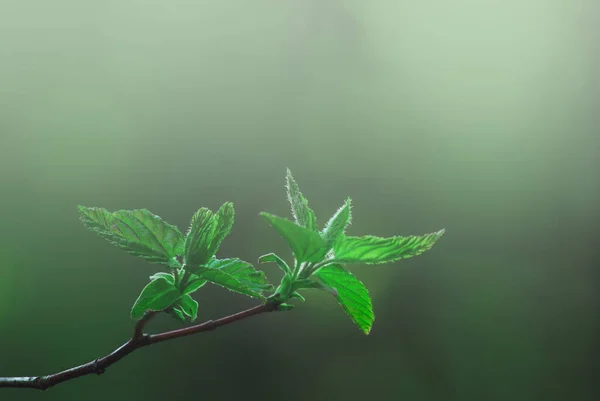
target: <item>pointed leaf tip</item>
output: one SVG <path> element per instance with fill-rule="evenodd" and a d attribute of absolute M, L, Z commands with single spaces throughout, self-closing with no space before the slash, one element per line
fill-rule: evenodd
<path fill-rule="evenodd" d="M 259 214 L 286 240 L 293 252 L 296 258 L 300 262 L 316 262 L 322 259 L 327 252 L 324 241 L 318 233 L 307 228 L 299 226 L 291 221 L 268 213 L 263 212 Z"/>
<path fill-rule="evenodd" d="M 197 318 L 198 306 L 198 302 L 194 300 L 191 296 L 186 294 L 179 298 L 176 304 L 185 315 L 193 322 Z"/>
<path fill-rule="evenodd" d="M 366 336 L 370 333 L 375 318 L 369 293 L 363 283 L 356 278 L 341 265 L 333 264 L 322 268 L 313 275 L 321 282 L 316 282 L 316 287 L 331 292 L 347 314 Z"/>
<path fill-rule="evenodd" d="M 225 202 L 215 214 L 207 208 L 201 208 L 193 215 L 188 233 L 185 240 L 185 264 L 192 268 L 206 264 L 216 253 L 221 243 L 230 232 L 234 222 L 235 212 L 232 202 Z"/>
<path fill-rule="evenodd" d="M 308 200 L 303 195 L 289 168 L 286 170 L 286 179 L 287 197 L 291 207 L 293 217 L 297 224 L 310 230 L 314 231 L 317 229 L 316 216 L 313 210 L 308 205 Z"/>
<path fill-rule="evenodd" d="M 225 237 L 229 234 L 234 223 L 235 216 L 235 212 L 234 207 L 232 202 L 225 202 L 219 209 L 214 216 L 215 222 L 215 230 L 214 237 L 211 243 L 210 251 L 213 255 L 217 252 L 218 248 Z"/>
<path fill-rule="evenodd" d="M 263 255 L 258 259 L 258 263 L 261 264 L 271 262 L 275 262 L 281 270 L 283 270 L 285 274 L 290 274 L 292 273 L 290 268 L 284 260 L 282 259 L 277 255 L 273 253 Z"/>
<path fill-rule="evenodd" d="M 122 210 L 110 212 L 103 208 L 78 206 L 79 217 L 84 226 L 132 255 L 140 257 L 152 263 L 170 264 L 172 259 L 183 254 L 183 236 L 177 227 L 167 223 L 158 216 L 145 209 L 129 210 Z"/>
<path fill-rule="evenodd" d="M 443 229 L 436 232 L 420 236 L 410 236 L 406 237 L 398 236 L 385 238 L 368 235 L 360 237 L 342 236 L 334 243 L 334 249 L 335 259 L 341 263 L 360 263 L 373 264 L 386 263 L 419 255 L 431 248 L 444 233 Z"/>
<path fill-rule="evenodd" d="M 348 197 L 345 202 L 334 214 L 330 219 L 322 231 L 321 236 L 325 242 L 328 251 L 330 250 L 335 242 L 342 236 L 343 236 L 346 229 L 351 222 L 351 201 Z"/>
<path fill-rule="evenodd" d="M 141 319 L 147 311 L 162 311 L 168 308 L 176 302 L 181 295 L 172 282 L 164 276 L 158 276 L 144 287 L 131 310 L 131 315 L 132 319 L 137 320 Z"/>
<path fill-rule="evenodd" d="M 185 248 L 184 263 L 189 267 L 193 267 L 207 263 L 211 257 L 210 250 L 211 243 L 214 237 L 215 225 L 213 214 L 208 208 L 202 207 L 192 217 L 189 229 L 185 241 Z"/>

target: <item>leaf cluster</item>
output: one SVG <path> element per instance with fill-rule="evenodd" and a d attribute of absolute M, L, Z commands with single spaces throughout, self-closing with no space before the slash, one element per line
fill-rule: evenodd
<path fill-rule="evenodd" d="M 293 309 L 294 305 L 288 302 L 294 297 L 304 301 L 302 293 L 306 289 L 325 291 L 333 296 L 356 325 L 366 334 L 370 332 L 375 318 L 369 291 L 346 267 L 350 264 L 382 264 L 418 255 L 430 249 L 443 234 L 444 230 L 420 236 L 397 236 L 385 238 L 368 235 L 359 237 L 345 235 L 352 219 L 351 200 L 347 199 L 320 229 L 315 215 L 288 168 L 286 176 L 287 197 L 291 207 L 293 221 L 265 212 L 260 214 L 265 221 L 274 228 L 286 242 L 293 254 L 293 263 L 289 264 L 273 252 L 258 258 L 258 263 L 275 263 L 284 273 L 279 285 L 271 295 L 265 297 L 264 292 L 273 290 L 263 272 L 256 269 L 251 263 L 235 258 L 216 258 L 219 246 L 230 232 L 234 222 L 234 208 L 232 202 L 226 202 L 215 212 L 203 207 L 192 216 L 189 228 L 185 235 L 177 228 L 145 209 L 110 212 L 103 208 L 78 206 L 80 219 L 85 226 L 118 247 L 133 255 L 163 266 L 165 271 L 152 275 L 149 282 L 142 290 L 131 310 L 131 317 L 137 321 L 149 312 L 163 312 L 183 321 L 197 319 L 198 303 L 191 295 L 207 283 L 216 284 L 229 290 L 273 304 L 281 311 Z"/>
<path fill-rule="evenodd" d="M 187 234 L 183 235 L 178 228 L 167 223 L 159 217 L 144 209 L 110 212 L 102 208 L 78 206 L 80 218 L 86 227 L 129 253 L 155 263 L 163 264 L 167 270 L 150 276 L 150 281 L 142 290 L 131 310 L 131 317 L 137 321 L 149 312 L 165 312 L 183 321 L 187 319 L 193 321 L 197 318 L 198 304 L 191 295 L 208 282 L 254 298 L 265 299 L 263 292 L 273 288 L 268 282 L 263 272 L 257 270 L 249 263 L 236 258 L 218 259 L 215 255 L 222 241 L 229 233 L 234 222 L 234 208 L 232 202 L 227 202 L 215 213 L 206 208 L 201 208 L 193 215 Z"/>
<path fill-rule="evenodd" d="M 346 236 L 346 230 L 352 221 L 351 202 L 349 197 L 319 230 L 316 215 L 301 192 L 299 186 L 288 168 L 286 177 L 287 196 L 291 206 L 293 221 L 267 213 L 261 213 L 262 217 L 281 235 L 291 249 L 294 256 L 293 268 L 289 266 L 278 256 L 274 254 L 263 255 L 258 262 L 275 262 L 284 272 L 282 283 L 268 300 L 279 302 L 288 308 L 293 307 L 285 302 L 292 298 L 305 299 L 299 290 L 308 289 L 316 289 L 326 291 L 334 296 L 344 310 L 359 328 L 367 335 L 370 331 L 375 318 L 369 292 L 361 281 L 356 278 L 347 268 L 346 264 L 378 264 L 391 262 L 418 255 L 431 248 L 444 232 L 444 230 L 421 236 L 381 238 L 369 235 L 360 237 Z"/>

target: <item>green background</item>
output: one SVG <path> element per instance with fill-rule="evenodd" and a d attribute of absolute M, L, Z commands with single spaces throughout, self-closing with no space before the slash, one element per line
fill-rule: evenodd
<path fill-rule="evenodd" d="M 86 230 L 77 219 L 76 204 L 117 208 L 146 208 L 185 229 L 192 214 L 202 205 L 215 210 L 225 201 L 234 201 L 238 218 L 218 255 L 252 261 L 273 250 L 290 259 L 285 243 L 257 214 L 262 210 L 289 216 L 284 191 L 285 168 L 289 166 L 322 223 L 350 196 L 355 207 L 351 235 L 421 234 L 444 228 L 447 234 L 428 252 L 416 258 L 380 266 L 353 266 L 351 270 L 366 284 L 373 296 L 376 318 L 371 336 L 363 336 L 328 295 L 307 291 L 307 303 L 290 312 L 260 316 L 201 335 L 160 344 L 135 353 L 110 368 L 103 377 L 87 376 L 43 392 L 0 388 L 0 400 L 212 399 L 301 400 L 599 400 L 597 385 L 600 321 L 598 311 L 599 264 L 600 170 L 600 83 L 599 8 L 596 1 L 527 0 L 387 1 L 282 0 L 226 1 L 51 1 L 2 0 L 0 10 L 0 376 L 48 374 L 102 356 L 125 341 L 133 329 L 128 313 L 140 289 L 158 268 L 126 254 Z M 197 293 L 202 321 L 253 306 L 256 302 L 211 285 Z M 148 326 L 154 333 L 179 324 L 165 315 Z M 281 273 L 271 264 L 263 268 L 275 283 Z"/>

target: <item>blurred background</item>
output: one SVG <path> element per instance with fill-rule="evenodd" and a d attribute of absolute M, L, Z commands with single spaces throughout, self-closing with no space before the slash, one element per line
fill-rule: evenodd
<path fill-rule="evenodd" d="M 215 2 L 118 0 L 102 2 L 2 0 L 0 10 L 0 376 L 46 375 L 107 354 L 131 335 L 130 308 L 149 276 L 160 269 L 126 254 L 86 230 L 77 219 L 76 204 L 116 209 L 146 208 L 184 229 L 198 207 L 218 208 L 225 200 L 236 203 L 236 225 L 218 254 L 252 261 L 269 251 L 291 258 L 283 240 L 257 215 L 262 210 L 289 217 L 284 188 L 285 167 L 290 168 L 323 225 L 348 195 L 353 199 L 354 222 L 349 234 L 401 235 L 422 234 L 445 228 L 447 233 L 432 250 L 419 257 L 387 265 L 350 267 L 372 293 L 376 320 L 370 337 L 360 333 L 329 295 L 306 291 L 307 302 L 290 312 L 258 316 L 212 332 L 157 345 L 135 353 L 108 369 L 105 375 L 80 378 L 47 391 L 0 389 L 0 400 L 212 399 L 301 400 L 600 400 L 598 381 L 600 345 L 598 230 L 600 226 L 600 73 L 600 7 L 596 1 L 527 0 L 483 1 L 235 0 Z M 257 304 L 246 298 L 209 285 L 197 294 L 201 320 L 219 317 Z M 148 325 L 153 333 L 179 326 L 166 315 Z M 273 283 L 281 278 L 276 266 L 263 266 Z"/>

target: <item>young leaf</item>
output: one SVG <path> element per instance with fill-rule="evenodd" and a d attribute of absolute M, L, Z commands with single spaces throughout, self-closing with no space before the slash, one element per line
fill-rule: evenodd
<path fill-rule="evenodd" d="M 301 300 L 303 302 L 305 302 L 305 299 L 299 292 L 295 291 L 293 292 L 292 292 L 290 297 L 293 298 L 297 298 Z"/>
<path fill-rule="evenodd" d="M 331 218 L 321 233 L 321 235 L 325 243 L 328 250 L 332 247 L 334 243 L 339 237 L 343 235 L 346 228 L 350 223 L 351 219 L 351 201 L 349 197 L 342 207 L 341 206 Z"/>
<path fill-rule="evenodd" d="M 189 317 L 192 322 L 197 318 L 198 304 L 190 295 L 184 295 L 178 299 L 176 304 L 181 310 L 185 315 Z"/>
<path fill-rule="evenodd" d="M 181 322 L 185 322 L 185 316 L 183 312 L 179 306 L 175 306 L 175 307 L 168 308 L 165 312 L 175 318 L 181 321 Z"/>
<path fill-rule="evenodd" d="M 194 274 L 193 273 L 191 277 L 189 280 L 186 285 L 184 290 L 182 292 L 183 296 L 184 295 L 190 294 L 196 291 L 204 285 L 207 281 L 201 278 Z"/>
<path fill-rule="evenodd" d="M 135 303 L 131 311 L 131 317 L 135 320 L 141 319 L 147 311 L 161 311 L 170 307 L 181 295 L 175 286 L 167 279 L 163 277 L 158 277 L 150 282 L 142 291 Z"/>
<path fill-rule="evenodd" d="M 206 265 L 217 251 L 222 241 L 229 233 L 234 221 L 234 210 L 232 202 L 225 202 L 215 215 L 208 208 L 201 208 L 194 214 L 185 242 L 185 264 L 193 271 L 196 267 Z"/>
<path fill-rule="evenodd" d="M 320 279 L 318 275 L 314 274 L 310 276 L 308 285 L 304 284 L 297 288 L 313 288 L 322 290 L 327 292 L 337 298 L 338 296 L 338 292 L 336 288 L 329 285 Z"/>
<path fill-rule="evenodd" d="M 264 299 L 264 296 L 259 292 L 244 285 L 242 282 L 232 275 L 220 269 L 206 268 L 198 273 L 201 278 L 228 289 L 254 298 Z"/>
<path fill-rule="evenodd" d="M 233 203 L 227 202 L 222 205 L 213 218 L 214 222 L 214 231 L 213 238 L 210 245 L 209 252 L 212 256 L 217 252 L 218 248 L 223 240 L 229 233 L 231 229 L 234 222 L 234 210 Z"/>
<path fill-rule="evenodd" d="M 295 305 L 291 304 L 283 303 L 279 304 L 278 304 L 276 308 L 276 311 L 288 311 L 294 309 Z"/>
<path fill-rule="evenodd" d="M 273 287 L 267 280 L 264 272 L 255 269 L 253 265 L 249 263 L 236 258 L 229 259 L 213 259 L 206 267 L 213 269 L 219 269 L 229 274 L 235 278 L 247 288 L 253 290 L 260 291 L 272 289 Z"/>
<path fill-rule="evenodd" d="M 168 266 L 171 270 L 179 270 L 183 267 L 177 258 L 174 258 L 169 261 Z M 184 241 L 183 243 L 180 255 L 179 256 L 183 255 L 184 251 Z"/>
<path fill-rule="evenodd" d="M 160 272 L 150 276 L 150 281 L 155 280 L 161 278 L 166 280 L 170 283 L 174 285 L 175 281 L 175 279 L 173 275 L 168 273 Z"/>
<path fill-rule="evenodd" d="M 292 250 L 296 258 L 300 262 L 318 262 L 326 255 L 327 249 L 323 240 L 319 234 L 306 228 L 299 226 L 288 220 L 268 213 L 262 212 L 260 215 L 274 228 L 278 231 L 280 235 L 284 238 Z"/>
<path fill-rule="evenodd" d="M 174 257 L 182 255 L 184 241 L 183 236 L 178 228 L 167 223 L 158 216 L 145 209 L 133 210 L 120 210 L 112 213 L 103 208 L 78 206 L 79 216 L 85 226 L 110 242 L 131 254 L 145 259 L 152 263 L 170 264 Z"/>
<path fill-rule="evenodd" d="M 289 267 L 286 262 L 277 255 L 273 253 L 272 253 L 260 256 L 257 262 L 261 264 L 271 262 L 275 262 L 281 270 L 283 270 L 285 274 L 290 274 L 292 273 L 290 268 Z"/>
<path fill-rule="evenodd" d="M 374 264 L 390 262 L 418 255 L 430 249 L 434 244 L 443 234 L 444 230 L 421 236 L 397 237 L 384 238 L 367 235 L 362 237 L 342 237 L 334 243 L 334 252 L 336 261 L 342 263 L 359 263 Z"/>
<path fill-rule="evenodd" d="M 344 310 L 355 323 L 365 334 L 369 334 L 375 317 L 373 312 L 371 300 L 368 291 L 364 285 L 342 266 L 338 264 L 334 264 L 322 268 L 314 274 L 319 280 L 327 286 L 336 290 L 336 298 Z"/>
<path fill-rule="evenodd" d="M 291 206 L 293 216 L 298 225 L 314 231 L 317 229 L 316 216 L 312 209 L 308 206 L 308 202 L 301 192 L 298 185 L 292 175 L 290 170 L 287 168 L 286 177 L 287 196 Z"/>
<path fill-rule="evenodd" d="M 210 249 L 214 237 L 215 227 L 214 215 L 208 208 L 201 208 L 192 216 L 191 224 L 185 240 L 185 251 L 184 262 L 187 266 L 192 267 L 198 266 L 206 264 L 213 255 Z"/>
<path fill-rule="evenodd" d="M 267 299 L 268 302 L 278 302 L 276 303 L 282 302 L 286 300 L 290 297 L 292 289 L 294 282 L 293 278 L 291 274 L 285 274 L 282 278 L 280 284 L 277 288 L 274 293 L 270 295 Z"/>

